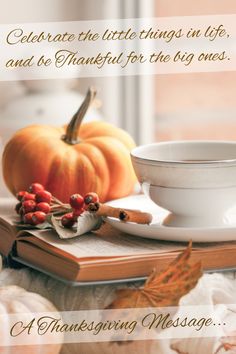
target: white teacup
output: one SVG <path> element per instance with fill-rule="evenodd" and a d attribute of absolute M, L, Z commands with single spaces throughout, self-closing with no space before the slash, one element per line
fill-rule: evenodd
<path fill-rule="evenodd" d="M 156 204 L 170 211 L 170 213 L 162 224 L 177 227 L 220 227 L 230 223 L 228 215 L 229 210 L 236 205 L 236 142 L 214 141 L 171 141 L 141 146 L 132 150 L 131 155 L 132 161 L 136 174 L 145 194 L 149 196 Z"/>

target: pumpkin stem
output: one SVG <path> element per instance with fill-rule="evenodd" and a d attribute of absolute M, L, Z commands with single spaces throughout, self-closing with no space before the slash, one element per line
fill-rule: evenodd
<path fill-rule="evenodd" d="M 77 112 L 75 113 L 67 127 L 65 135 L 61 138 L 67 143 L 73 145 L 78 144 L 80 141 L 78 137 L 78 134 L 82 121 L 86 114 L 88 109 L 93 101 L 97 93 L 95 88 L 91 87 L 88 90 L 85 98 Z"/>

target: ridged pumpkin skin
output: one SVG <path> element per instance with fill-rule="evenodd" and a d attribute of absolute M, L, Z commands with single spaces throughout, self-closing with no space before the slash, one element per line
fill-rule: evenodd
<path fill-rule="evenodd" d="M 79 193 L 83 195 L 92 191 L 98 193 L 101 201 L 111 200 L 129 195 L 133 190 L 136 179 L 131 162 L 130 155 L 130 151 L 135 145 L 133 140 L 126 132 L 107 123 L 103 122 L 89 122 L 81 125 L 78 134 L 80 140 L 79 144 L 71 145 L 62 140 L 62 136 L 65 135 L 66 128 L 40 125 L 29 126 L 18 131 L 6 145 L 3 155 L 3 173 L 6 184 L 10 191 L 15 195 L 18 191 L 27 189 L 30 184 L 34 182 L 42 183 L 53 195 L 64 202 L 68 202 L 70 196 L 74 193 Z"/>

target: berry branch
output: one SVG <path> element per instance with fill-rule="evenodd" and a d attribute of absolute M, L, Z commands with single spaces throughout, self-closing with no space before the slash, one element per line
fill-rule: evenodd
<path fill-rule="evenodd" d="M 41 183 L 34 183 L 30 185 L 27 191 L 19 191 L 16 196 L 19 202 L 16 205 L 15 209 L 21 220 L 25 225 L 36 226 L 44 223 L 49 220 L 51 216 L 58 216 L 62 226 L 66 228 L 72 228 L 76 223 L 79 217 L 87 210 L 87 206 L 92 202 L 98 202 L 99 200 L 97 193 L 88 193 L 83 197 L 79 194 L 74 194 L 70 197 L 69 204 L 65 204 L 55 197 L 48 191 L 44 187 Z"/>

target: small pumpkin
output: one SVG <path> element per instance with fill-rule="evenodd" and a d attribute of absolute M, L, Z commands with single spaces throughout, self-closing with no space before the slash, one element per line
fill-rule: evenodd
<path fill-rule="evenodd" d="M 29 318 L 29 322 L 34 319 L 35 314 L 40 313 L 57 313 L 57 311 L 50 301 L 37 294 L 29 292 L 24 289 L 13 285 L 0 287 L 0 344 L 0 354 L 59 354 L 62 345 L 54 343 L 54 335 L 49 332 L 44 335 L 32 338 L 32 340 L 35 345 L 21 345 L 25 337 L 15 337 L 16 339 L 21 340 L 16 346 L 11 345 L 12 343 L 10 335 L 9 319 L 8 315 L 15 315 L 16 323 L 25 319 L 27 313 L 27 318 Z M 26 330 L 25 336 L 28 335 Z M 63 337 L 60 338 L 63 342 Z"/>
<path fill-rule="evenodd" d="M 130 157 L 130 150 L 136 145 L 128 133 L 106 122 L 96 121 L 82 124 L 83 119 L 97 92 L 90 88 L 81 106 L 67 127 L 57 127 L 46 125 L 32 125 L 18 131 L 11 139 L 6 146 L 3 155 L 3 174 L 7 186 L 14 195 L 20 190 L 24 190 L 32 183 L 36 181 L 42 184 L 56 197 L 67 203 L 69 198 L 73 193 L 79 193 L 83 195 L 91 191 L 97 192 L 102 202 L 126 196 L 132 192 L 136 179 Z"/>

